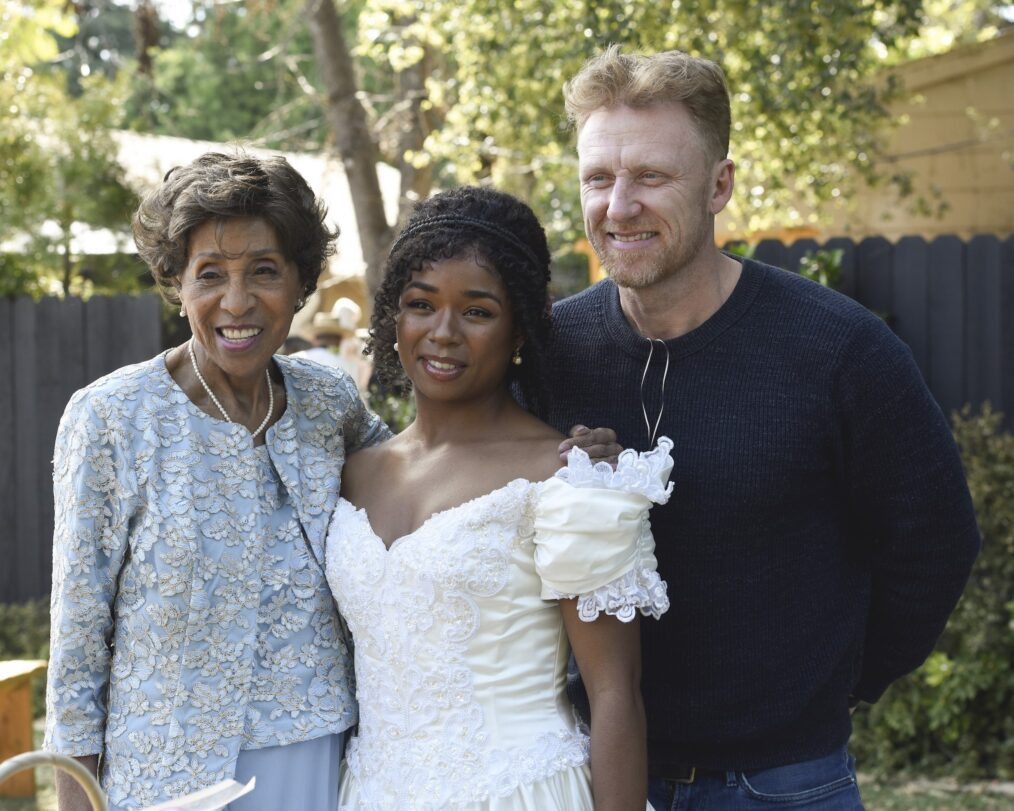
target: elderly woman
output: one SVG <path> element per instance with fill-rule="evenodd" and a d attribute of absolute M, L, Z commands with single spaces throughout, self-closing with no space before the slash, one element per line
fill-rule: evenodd
<path fill-rule="evenodd" d="M 322 548 L 346 453 L 388 437 L 388 429 L 365 409 L 351 380 L 338 370 L 274 354 L 287 335 L 294 314 L 314 289 L 337 236 L 324 225 L 324 211 L 305 181 L 285 160 L 209 154 L 171 173 L 142 203 L 134 219 L 135 241 L 164 295 L 189 319 L 194 339 L 148 361 L 118 370 L 73 395 L 62 420 L 56 445 L 54 483 L 56 508 L 51 645 L 45 748 L 79 758 L 99 775 L 114 808 L 133 809 L 183 795 L 227 778 L 257 776 L 257 789 L 232 809 L 294 808 L 303 811 L 334 808 L 344 732 L 356 721 L 345 635 L 325 581 Z M 59 789 L 61 811 L 89 805 L 67 780 Z"/>

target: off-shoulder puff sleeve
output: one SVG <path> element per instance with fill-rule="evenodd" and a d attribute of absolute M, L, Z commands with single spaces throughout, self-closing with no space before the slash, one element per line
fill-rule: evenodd
<path fill-rule="evenodd" d="M 587 454 L 578 447 L 571 450 L 566 467 L 544 483 L 535 506 L 535 564 L 542 581 L 542 599 L 566 599 L 578 597 L 578 614 L 583 621 L 594 621 L 602 611 L 628 623 L 640 612 L 658 619 L 669 607 L 665 582 L 659 577 L 648 516 L 652 503 L 666 504 L 673 487 L 666 483 L 673 464 L 671 439 L 660 437 L 656 448 L 643 454 L 628 449 L 621 454 L 615 471 L 606 463 L 592 464 Z"/>

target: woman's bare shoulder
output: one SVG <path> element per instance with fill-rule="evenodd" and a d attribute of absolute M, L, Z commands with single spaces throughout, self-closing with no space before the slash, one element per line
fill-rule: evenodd
<path fill-rule="evenodd" d="M 559 450 L 559 445 L 564 437 L 554 430 L 552 436 L 532 441 L 532 460 L 533 466 L 536 470 L 536 475 L 531 477 L 533 481 L 541 481 L 552 477 L 561 466 Z"/>
<path fill-rule="evenodd" d="M 510 465 L 518 471 L 518 475 L 531 481 L 540 481 L 550 478 L 561 466 L 558 448 L 563 436 L 549 427 L 548 431 L 534 432 L 523 437 L 519 437 L 500 446 Z"/>
<path fill-rule="evenodd" d="M 517 428 L 520 436 L 527 440 L 536 441 L 543 440 L 560 442 L 566 437 L 554 428 L 537 417 L 527 412 L 523 412 L 519 415 Z"/>
<path fill-rule="evenodd" d="M 371 488 L 377 480 L 381 478 L 384 470 L 391 462 L 392 456 L 397 453 L 397 437 L 393 437 L 380 443 L 357 450 L 346 458 L 341 475 L 341 496 L 358 505 L 357 495 Z"/>

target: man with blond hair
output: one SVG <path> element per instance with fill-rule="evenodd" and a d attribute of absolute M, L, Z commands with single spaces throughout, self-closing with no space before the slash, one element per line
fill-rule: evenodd
<path fill-rule="evenodd" d="M 781 803 L 804 809 L 862 809 L 853 763 L 845 748 L 851 731 L 850 709 L 859 701 L 875 702 L 893 681 L 917 667 L 931 650 L 965 584 L 980 541 L 954 439 L 908 351 L 882 320 L 844 296 L 788 272 L 718 251 L 713 224 L 734 191 L 735 167 L 729 158 L 730 104 L 724 74 L 716 64 L 675 51 L 648 56 L 623 55 L 615 46 L 587 64 L 565 88 L 567 111 L 577 130 L 581 197 L 586 232 L 610 278 L 554 307 L 557 336 L 550 368 L 550 421 L 561 428 L 577 422 L 614 426 L 622 445 L 644 451 L 665 434 L 675 442 L 674 496 L 651 516 L 661 573 L 667 580 L 672 609 L 660 622 L 643 625 L 643 691 L 646 708 L 651 800 L 656 809 L 768 809 Z"/>

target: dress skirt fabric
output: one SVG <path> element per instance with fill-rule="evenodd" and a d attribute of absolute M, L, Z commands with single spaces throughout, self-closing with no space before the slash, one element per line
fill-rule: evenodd
<path fill-rule="evenodd" d="M 521 785 L 506 797 L 492 797 L 484 801 L 454 804 L 449 807 L 456 811 L 593 811 L 594 806 L 591 792 L 589 766 L 585 764 L 558 772 L 543 780 Z M 342 779 L 339 804 L 340 811 L 373 811 L 375 806 L 362 797 L 358 783 L 346 769 Z M 387 808 L 387 804 L 381 803 L 376 807 Z"/>
<path fill-rule="evenodd" d="M 241 751 L 236 764 L 235 780 L 244 783 L 256 776 L 256 786 L 253 791 L 228 806 L 229 811 L 262 811 L 291 808 L 301 811 L 337 811 L 338 784 L 344 745 L 345 733 L 325 736 L 289 745 Z"/>

